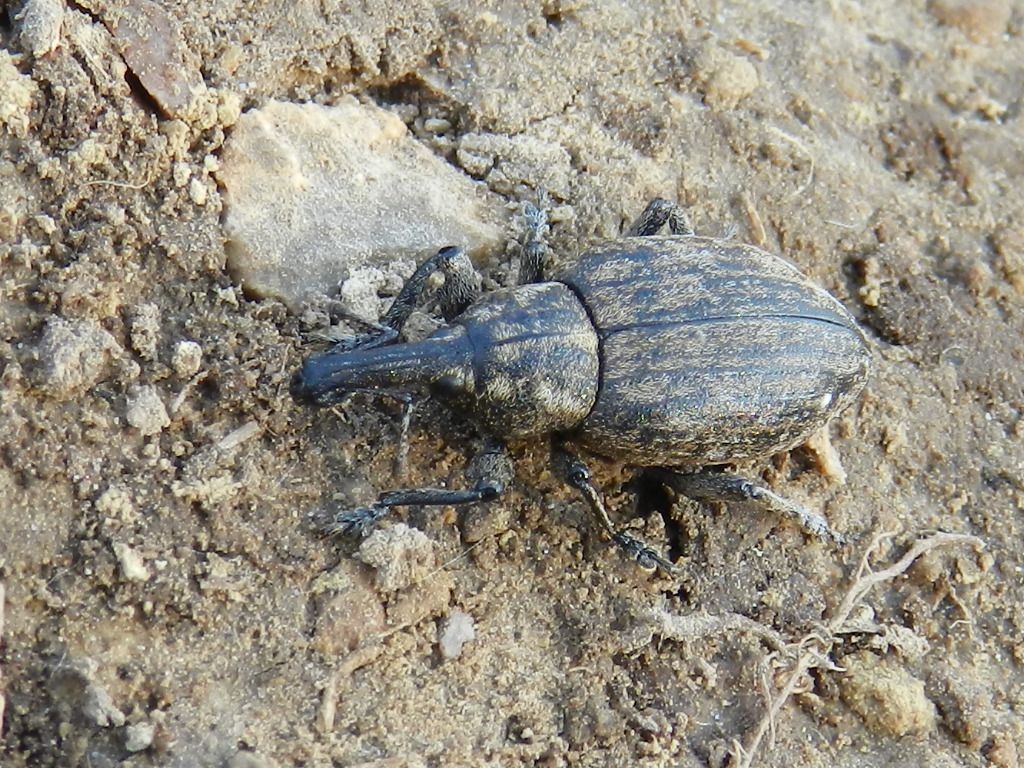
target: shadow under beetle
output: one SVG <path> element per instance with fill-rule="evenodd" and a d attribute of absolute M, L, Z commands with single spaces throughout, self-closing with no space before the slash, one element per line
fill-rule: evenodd
<path fill-rule="evenodd" d="M 614 526 L 585 464 L 573 451 L 578 448 L 644 468 L 675 491 L 700 501 L 751 501 L 790 518 L 816 537 L 839 542 L 824 518 L 722 468 L 734 462 L 768 456 L 801 443 L 857 397 L 866 379 L 870 358 L 865 337 L 845 308 L 786 261 L 754 247 L 695 235 L 684 212 L 672 202 L 653 200 L 625 236 L 590 247 L 575 263 L 544 281 L 546 219 L 542 212 L 529 207 L 519 285 L 481 295 L 479 277 L 461 248 L 443 248 L 416 269 L 375 331 L 308 358 L 290 384 L 293 397 L 317 405 L 326 405 L 355 390 L 401 391 L 426 387 L 473 420 L 489 440 L 466 474 L 477 481 L 467 489 L 409 489 L 383 493 L 373 505 L 337 515 L 327 530 L 344 534 L 364 534 L 393 507 L 407 505 L 461 505 L 499 497 L 513 477 L 503 440 L 550 434 L 556 472 L 580 492 L 608 536 L 644 568 L 675 568 L 650 546 Z M 424 294 L 428 278 L 438 270 L 446 277 L 438 298 L 447 325 L 420 342 L 396 343 L 402 326 Z M 667 223 L 671 235 L 657 235 Z"/>

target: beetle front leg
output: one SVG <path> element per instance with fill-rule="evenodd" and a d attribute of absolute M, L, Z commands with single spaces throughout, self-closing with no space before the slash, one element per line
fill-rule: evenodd
<path fill-rule="evenodd" d="M 552 456 L 557 471 L 564 480 L 582 494 L 598 523 L 606 532 L 614 543 L 624 550 L 642 569 L 649 570 L 660 568 L 670 574 L 675 573 L 675 566 L 646 543 L 621 530 L 616 530 L 609 516 L 600 493 L 592 481 L 589 470 L 582 460 L 559 447 L 553 447 Z"/>
<path fill-rule="evenodd" d="M 364 536 L 396 506 L 456 506 L 494 500 L 502 494 L 511 482 L 513 474 L 511 462 L 503 444 L 497 441 L 488 440 L 474 458 L 466 470 L 467 477 L 475 482 L 471 488 L 454 490 L 434 488 L 404 489 L 385 492 L 371 505 L 335 515 L 322 529 L 329 535 Z"/>
<path fill-rule="evenodd" d="M 442 249 L 419 265 L 413 274 L 405 283 L 381 321 L 384 326 L 400 331 L 402 327 L 415 308 L 421 304 L 430 276 L 439 270 L 445 276 L 445 282 L 438 292 L 441 311 L 445 321 L 450 320 L 462 312 L 481 294 L 481 279 L 462 248 L 450 246 Z"/>
<path fill-rule="evenodd" d="M 548 229 L 547 213 L 543 208 L 535 206 L 531 203 L 527 203 L 523 215 L 527 228 L 526 238 L 523 244 L 518 283 L 522 285 L 534 283 L 542 281 L 544 277 L 545 263 L 548 258 L 548 250 L 545 239 Z"/>
<path fill-rule="evenodd" d="M 651 470 L 652 474 L 672 489 L 694 500 L 705 502 L 713 501 L 724 502 L 751 502 L 781 517 L 793 520 L 807 533 L 825 542 L 840 545 L 845 543 L 844 537 L 831 528 L 825 518 L 779 495 L 767 488 L 734 474 L 709 470 L 692 473 L 682 473 L 669 470 Z"/>
<path fill-rule="evenodd" d="M 643 237 L 655 235 L 667 222 L 671 234 L 681 236 L 692 236 L 694 232 L 688 216 L 684 210 L 677 204 L 663 198 L 655 198 L 646 207 L 639 217 L 627 231 L 625 235 Z"/>

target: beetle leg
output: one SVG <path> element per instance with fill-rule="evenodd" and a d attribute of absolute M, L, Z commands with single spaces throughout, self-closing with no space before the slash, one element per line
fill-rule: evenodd
<path fill-rule="evenodd" d="M 391 344 L 398 339 L 399 334 L 397 330 L 377 322 L 371 321 L 354 314 L 339 304 L 331 309 L 332 319 L 341 319 L 350 325 L 360 326 L 368 330 L 351 337 L 342 339 L 336 342 L 332 348 L 332 352 L 345 352 L 363 349 L 371 349 Z"/>
<path fill-rule="evenodd" d="M 627 230 L 626 235 L 643 237 L 655 235 L 667 222 L 672 235 L 685 236 L 692 236 L 694 232 L 688 216 L 684 210 L 677 204 L 662 198 L 655 198 L 647 206 L 631 227 Z"/>
<path fill-rule="evenodd" d="M 481 289 L 480 277 L 462 248 L 450 246 L 442 249 L 419 265 L 413 274 L 405 283 L 382 320 L 384 326 L 399 331 L 413 311 L 421 302 L 426 291 L 428 279 L 434 272 L 441 271 L 445 278 L 444 286 L 437 291 L 442 313 L 446 321 L 458 315 L 479 296 Z"/>
<path fill-rule="evenodd" d="M 518 283 L 522 285 L 543 281 L 545 263 L 547 262 L 548 250 L 545 239 L 548 228 L 547 214 L 543 208 L 536 207 L 531 203 L 527 203 L 523 214 L 527 227 L 527 234 L 522 250 Z"/>
<path fill-rule="evenodd" d="M 775 493 L 740 476 L 725 472 L 707 471 L 692 473 L 681 473 L 668 470 L 653 470 L 653 474 L 674 490 L 697 501 L 744 502 L 754 502 L 762 508 L 794 521 L 807 533 L 825 542 L 840 545 L 845 543 L 844 537 L 831 528 L 825 518 Z"/>
<path fill-rule="evenodd" d="M 502 494 L 512 480 L 512 467 L 504 445 L 496 441 L 488 441 L 467 468 L 466 475 L 476 481 L 471 488 L 454 490 L 433 488 L 403 489 L 386 492 L 380 495 L 377 501 L 369 506 L 337 514 L 322 527 L 328 535 L 365 536 L 393 508 L 399 506 L 454 506 L 494 500 Z"/>
<path fill-rule="evenodd" d="M 582 460 L 557 446 L 552 453 L 556 468 L 566 482 L 582 494 L 598 523 L 605 531 L 614 543 L 620 547 L 645 570 L 653 570 L 658 567 L 670 574 L 675 573 L 675 566 L 646 543 L 621 530 L 616 530 L 609 516 L 602 497 L 592 480 L 589 470 Z"/>

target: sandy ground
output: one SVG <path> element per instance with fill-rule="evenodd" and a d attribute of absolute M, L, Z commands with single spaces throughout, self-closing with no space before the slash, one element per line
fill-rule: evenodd
<path fill-rule="evenodd" d="M 398 3 L 91 0 L 70 5 L 50 0 L 0 9 L 0 579 L 6 598 L 0 652 L 3 766 L 725 766 L 1017 766 L 1024 746 L 1024 560 L 1020 547 L 1024 501 L 1024 117 L 1024 7 L 1009 0 L 773 3 L 610 2 Z M 240 112 L 275 100 L 332 104 L 348 95 L 393 110 L 432 153 L 473 178 L 506 213 L 543 190 L 558 213 L 551 242 L 566 260 L 597 237 L 614 235 L 656 194 L 684 202 L 701 233 L 734 235 L 785 255 L 843 301 L 873 340 L 875 368 L 864 396 L 834 422 L 829 436 L 847 476 L 843 485 L 826 441 L 744 470 L 824 514 L 853 541 L 837 552 L 762 514 L 671 499 L 614 465 L 598 469 L 617 514 L 680 562 L 678 578 L 644 574 L 599 539 L 582 504 L 550 475 L 542 445 L 516 445 L 518 485 L 486 511 L 410 511 L 389 524 L 374 547 L 324 540 L 309 514 L 365 502 L 392 485 L 397 409 L 362 399 L 325 413 L 292 403 L 287 379 L 314 346 L 304 311 L 246 294 L 226 266 L 218 161 Z M 474 445 L 462 422 L 426 402 L 413 419 L 409 481 L 458 484 Z M 912 556 L 869 591 L 852 590 L 862 555 L 884 533 L 870 560 L 875 571 Z M 963 539 L 910 551 L 934 530 L 979 536 L 985 548 Z M 505 280 L 514 250 L 494 252 L 485 265 L 493 283 Z"/>

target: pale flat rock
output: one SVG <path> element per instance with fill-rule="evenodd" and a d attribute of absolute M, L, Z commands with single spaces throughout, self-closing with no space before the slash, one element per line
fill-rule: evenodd
<path fill-rule="evenodd" d="M 218 179 L 224 188 L 228 265 L 237 280 L 251 293 L 278 297 L 292 305 L 316 295 L 330 294 L 357 268 L 369 265 L 383 266 L 401 258 L 419 260 L 448 244 L 465 246 L 473 257 L 502 248 L 505 238 L 496 203 L 488 207 L 475 183 L 411 137 L 402 121 L 394 114 L 349 98 L 334 106 L 274 102 L 242 114 L 225 148 Z"/>

